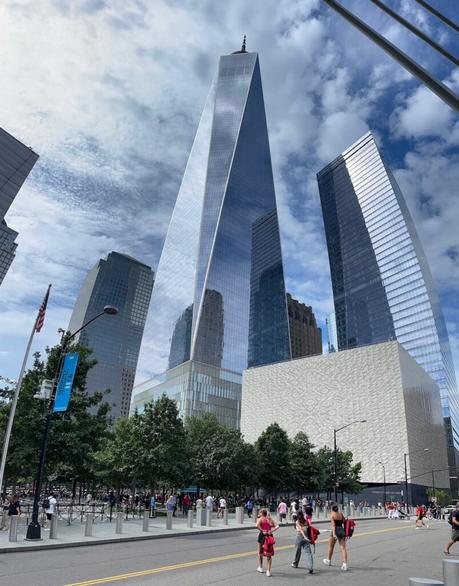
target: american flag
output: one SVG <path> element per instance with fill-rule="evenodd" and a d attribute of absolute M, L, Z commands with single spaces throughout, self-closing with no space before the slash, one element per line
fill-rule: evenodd
<path fill-rule="evenodd" d="M 44 324 L 45 315 L 51 286 L 51 284 L 50 284 L 47 291 L 43 301 L 39 309 L 35 325 L 35 332 L 40 332 Z"/>

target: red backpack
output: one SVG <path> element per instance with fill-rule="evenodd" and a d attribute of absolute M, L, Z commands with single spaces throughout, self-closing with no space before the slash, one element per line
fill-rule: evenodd
<path fill-rule="evenodd" d="M 273 535 L 267 535 L 264 540 L 263 545 L 263 555 L 266 557 L 270 557 L 274 556 L 274 549 L 275 539 Z"/>
<path fill-rule="evenodd" d="M 353 536 L 355 527 L 356 525 L 354 520 L 350 518 L 344 518 L 344 522 L 345 536 L 346 538 L 350 538 Z"/>
<path fill-rule="evenodd" d="M 310 542 L 314 547 L 314 552 L 315 550 L 315 544 L 320 534 L 320 533 L 319 529 L 310 524 L 308 524 L 307 531 L 306 533 L 308 538 Z"/>

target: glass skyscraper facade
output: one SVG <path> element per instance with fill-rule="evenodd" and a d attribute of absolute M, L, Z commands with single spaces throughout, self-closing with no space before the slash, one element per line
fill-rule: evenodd
<path fill-rule="evenodd" d="M 7 226 L 4 218 L 18 192 L 38 159 L 38 155 L 0 127 L 0 284 L 1 284 L 14 259 L 15 253 L 17 246 L 15 240 L 18 233 Z"/>
<path fill-rule="evenodd" d="M 97 364 L 87 373 L 87 391 L 91 394 L 97 391 L 111 390 L 106 400 L 112 405 L 111 414 L 114 418 L 128 415 L 141 341 L 152 291 L 154 275 L 150 267 L 128 256 L 111 251 L 105 259 L 101 259 L 88 274 L 76 302 L 69 325 L 69 331 L 74 332 L 92 318 L 103 311 L 104 306 L 111 305 L 118 309 L 117 316 L 104 316 L 85 328 L 77 338 L 80 342 L 93 350 L 91 357 L 97 359 Z"/>
<path fill-rule="evenodd" d="M 212 86 L 201 119 L 176 202 L 159 263 L 139 366 L 140 373 L 144 378 L 153 377 L 189 359 L 233 373 L 240 373 L 248 367 L 290 358 L 290 346 L 283 270 L 273 177 L 258 55 L 246 52 L 244 46 L 241 51 L 220 58 L 217 77 Z"/>
<path fill-rule="evenodd" d="M 385 163 L 371 133 L 367 133 L 359 140 L 317 174 L 327 241 L 335 308 L 338 350 L 396 339 L 436 381 L 440 389 L 449 450 L 450 465 L 454 466 L 454 448 L 459 451 L 459 399 L 454 368 L 446 326 L 433 281 L 422 246 L 404 198 L 390 170 Z"/>

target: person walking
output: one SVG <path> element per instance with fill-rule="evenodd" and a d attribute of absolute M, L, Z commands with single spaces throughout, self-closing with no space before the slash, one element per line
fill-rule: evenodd
<path fill-rule="evenodd" d="M 276 523 L 268 514 L 267 508 L 260 511 L 260 516 L 257 521 L 256 527 L 259 531 L 258 540 L 258 550 L 259 564 L 257 571 L 261 573 L 263 572 L 263 558 L 267 556 L 267 569 L 266 573 L 267 577 L 271 577 L 272 559 L 274 552 L 274 542 L 273 533 L 280 527 Z"/>
<path fill-rule="evenodd" d="M 306 566 L 309 574 L 313 574 L 313 557 L 310 545 L 310 541 L 307 536 L 307 529 L 309 525 L 309 522 L 301 510 L 297 512 L 297 518 L 295 526 L 297 533 L 295 544 L 295 554 L 293 562 L 291 564 L 292 567 L 297 568 L 299 564 L 302 550 L 304 551 L 306 559 Z"/>
<path fill-rule="evenodd" d="M 191 506 L 191 500 L 188 494 L 185 494 L 183 497 L 182 505 L 183 509 L 183 516 L 187 516 Z"/>
<path fill-rule="evenodd" d="M 248 518 L 250 518 L 252 517 L 253 507 L 253 502 L 251 498 L 249 497 L 246 502 L 245 505 L 245 506 L 247 513 Z"/>
<path fill-rule="evenodd" d="M 418 529 L 422 527 L 427 527 L 425 528 L 429 529 L 429 525 L 423 521 L 426 516 L 426 507 L 423 505 L 418 505 L 416 509 L 416 517 L 417 515 L 416 521 L 415 528 Z"/>
<path fill-rule="evenodd" d="M 341 568 L 344 572 L 348 570 L 348 558 L 346 546 L 346 540 L 344 523 L 345 519 L 343 514 L 339 512 L 338 506 L 336 504 L 332 506 L 332 511 L 330 517 L 332 528 L 332 532 L 329 540 L 328 557 L 323 560 L 323 563 L 328 566 L 331 566 L 331 562 L 336 542 L 338 541 L 342 557 L 342 564 Z"/>
<path fill-rule="evenodd" d="M 51 523 L 55 510 L 56 504 L 57 506 L 57 501 L 53 493 L 51 492 L 48 498 L 45 498 L 44 503 L 44 507 L 46 516 L 46 520 L 43 526 L 44 530 L 49 530 L 49 524 Z"/>
<path fill-rule="evenodd" d="M 456 511 L 452 512 L 448 520 L 451 525 L 451 540 L 447 543 L 443 553 L 450 556 L 450 549 L 453 544 L 459 541 L 459 501 L 456 506 Z"/>
<path fill-rule="evenodd" d="M 206 509 L 210 509 L 211 513 L 213 510 L 214 500 L 212 496 L 212 495 L 209 494 L 206 498 L 205 501 L 206 505 Z"/>
<path fill-rule="evenodd" d="M 150 498 L 150 518 L 152 518 L 156 517 L 156 503 L 157 501 L 155 496 L 154 493 L 153 493 Z"/>
<path fill-rule="evenodd" d="M 287 506 L 283 498 L 281 500 L 277 508 L 278 514 L 279 514 L 280 524 L 282 524 L 283 525 L 286 520 L 287 508 Z"/>
<path fill-rule="evenodd" d="M 226 509 L 227 503 L 226 505 L 226 500 L 223 495 L 219 498 L 219 514 L 221 517 L 222 518 L 224 517 L 224 513 Z"/>

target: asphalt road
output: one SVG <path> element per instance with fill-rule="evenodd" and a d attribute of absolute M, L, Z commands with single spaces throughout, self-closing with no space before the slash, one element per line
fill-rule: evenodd
<path fill-rule="evenodd" d="M 295 533 L 292 527 L 281 528 L 276 534 L 277 540 L 272 577 L 257 573 L 256 544 L 257 531 L 247 530 L 216 534 L 53 550 L 20 552 L 0 555 L 0 586 L 93 586 L 100 584 L 127 586 L 153 585 L 164 586 L 201 586 L 213 584 L 256 586 L 268 582 L 271 586 L 307 583 L 328 586 L 408 586 L 408 578 L 413 575 L 441 579 L 442 550 L 449 536 L 449 526 L 444 522 L 433 523 L 430 530 L 415 530 L 413 524 L 400 521 L 357 521 L 356 535 L 349 541 L 349 569 L 347 573 L 340 570 L 339 552 L 336 552 L 333 567 L 326 567 L 321 560 L 325 557 L 327 533 L 323 533 L 316 547 L 314 576 L 307 575 L 305 568 L 290 568 Z M 459 544 L 452 553 L 459 556 Z"/>

